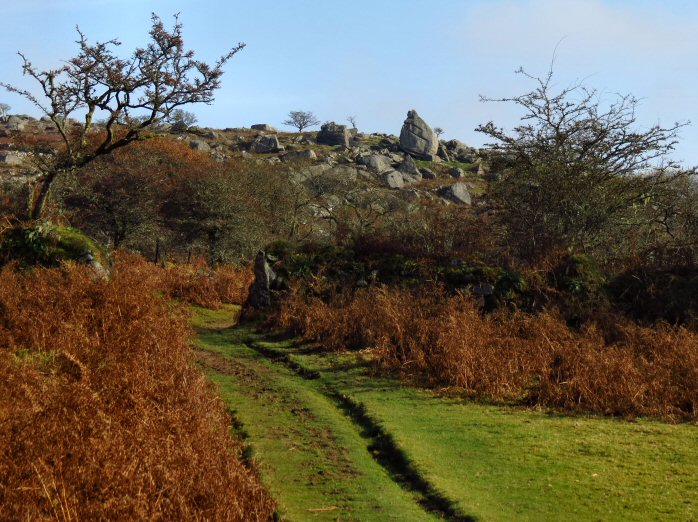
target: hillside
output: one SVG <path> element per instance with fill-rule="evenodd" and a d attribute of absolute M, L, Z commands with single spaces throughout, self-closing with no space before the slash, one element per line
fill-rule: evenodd
<path fill-rule="evenodd" d="M 164 127 L 151 136 L 161 136 L 187 143 L 191 148 L 222 162 L 232 159 L 245 159 L 257 162 L 302 164 L 298 175 L 303 181 L 320 176 L 351 181 L 370 190 L 385 188 L 396 190 L 399 198 L 409 202 L 423 198 L 439 201 L 444 204 L 471 204 L 470 194 L 480 195 L 484 188 L 483 178 L 486 171 L 488 151 L 469 147 L 457 140 L 439 141 L 431 128 L 416 115 L 426 134 L 438 145 L 433 153 L 408 152 L 409 146 L 397 136 L 388 134 L 365 134 L 356 129 L 330 123 L 323 125 L 323 130 L 300 133 L 280 132 L 268 124 L 258 124 L 248 128 L 215 129 L 192 127 L 185 131 L 175 131 Z M 8 115 L 5 121 L 0 123 L 0 147 L 3 152 L 0 156 L 0 174 L 6 179 L 31 176 L 32 170 L 30 156 L 32 145 L 37 141 L 49 149 L 60 144 L 60 138 L 53 124 L 45 117 L 40 120 L 24 115 Z"/>
<path fill-rule="evenodd" d="M 640 116 L 642 99 L 572 77 L 556 58 L 568 41 L 559 40 L 541 74 L 526 65 L 515 72 L 523 87 L 498 71 L 570 22 L 578 34 L 585 16 L 595 19 L 583 36 L 584 56 L 630 77 L 631 55 L 666 100 L 682 90 L 669 89 L 650 58 L 670 63 L 665 40 L 687 49 L 679 20 L 655 18 L 641 28 L 638 7 L 605 0 L 548 16 L 555 2 L 491 10 L 497 2 L 389 3 L 328 3 L 312 11 L 293 1 L 182 7 L 193 16 L 197 51 L 186 45 L 179 13 L 166 20 L 151 11 L 146 35 L 134 17 L 144 2 L 38 2 L 14 2 L 3 37 L 20 43 L 18 77 L 7 70 L 0 87 L 39 117 L 17 114 L 0 99 L 0 520 L 26 520 L 421 521 L 698 520 L 698 167 L 685 166 L 678 154 L 691 103 L 669 120 Z M 61 14 L 68 14 L 95 35 L 77 29 L 74 55 L 47 67 L 52 51 L 64 51 Z M 339 124 L 287 106 L 310 102 L 320 115 L 354 114 Z M 489 145 L 477 148 L 442 134 L 448 131 Z M 251 38 L 250 46 L 228 42 L 236 33 Z M 217 127 L 197 126 L 198 116 Z"/>

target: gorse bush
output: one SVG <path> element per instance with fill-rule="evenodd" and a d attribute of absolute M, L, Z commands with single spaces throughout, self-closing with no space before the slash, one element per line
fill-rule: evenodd
<path fill-rule="evenodd" d="M 610 321 L 587 322 L 580 330 L 571 329 L 562 317 L 552 311 L 534 315 L 502 310 L 486 315 L 481 313 L 481 303 L 465 295 L 447 296 L 438 288 L 412 290 L 375 287 L 350 293 L 341 293 L 324 300 L 295 291 L 290 294 L 279 312 L 279 323 L 310 340 L 322 343 L 327 349 L 370 348 L 376 364 L 383 369 L 426 380 L 429 384 L 459 388 L 467 394 L 491 400 L 522 403 L 568 410 L 627 416 L 645 415 L 696 420 L 698 403 L 698 335 L 688 330 L 661 325 L 648 329 L 614 316 Z"/>
<path fill-rule="evenodd" d="M 71 265 L 22 273 L 7 265 L 0 274 L 0 424 L 0 504 L 3 520 L 268 520 L 272 515 L 274 506 L 253 472 L 241 463 L 242 444 L 229 435 L 229 420 L 204 375 L 195 368 L 189 341 L 190 333 L 183 310 L 161 295 L 162 270 L 136 258 L 120 256 L 109 281 L 95 278 L 89 268 Z"/>

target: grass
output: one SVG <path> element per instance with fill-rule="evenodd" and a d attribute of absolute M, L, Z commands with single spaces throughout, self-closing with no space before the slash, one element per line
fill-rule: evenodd
<path fill-rule="evenodd" d="M 263 480 L 278 503 L 280 516 L 289 520 L 437 520 L 418 505 L 412 495 L 400 488 L 366 451 L 366 443 L 350 420 L 337 408 L 332 400 L 317 390 L 312 381 L 306 381 L 284 366 L 275 362 L 244 344 L 253 332 L 242 329 L 223 329 L 235 311 L 231 306 L 217 311 L 196 310 L 194 322 L 199 331 L 198 345 L 206 351 L 199 359 L 226 402 L 234 405 L 234 415 L 239 431 L 246 435 L 253 459 L 257 461 Z"/>
<path fill-rule="evenodd" d="M 558 520 L 572 517 L 581 520 L 692 520 L 698 510 L 698 432 L 696 426 L 640 419 L 633 422 L 594 416 L 562 416 L 540 411 L 475 403 L 400 384 L 394 380 L 372 376 L 360 352 L 321 353 L 287 341 L 265 341 L 247 328 L 203 335 L 204 346 L 239 361 L 254 361 L 266 382 L 256 400 L 245 399 L 240 385 L 233 385 L 213 373 L 227 400 L 236 400 L 240 417 L 261 462 L 263 477 L 273 482 L 272 491 L 287 509 L 286 514 L 292 521 L 308 518 L 307 506 L 318 504 L 327 495 L 300 482 L 296 492 L 287 492 L 292 477 L 308 467 L 270 434 L 274 427 L 267 423 L 293 423 L 293 417 L 278 399 L 269 399 L 268 390 L 294 390 L 294 407 L 320 411 L 314 427 L 345 422 L 327 398 L 336 393 L 361 406 L 365 414 L 388 435 L 424 481 L 450 503 L 455 511 L 482 520 Z M 341 450 L 353 469 L 371 466 L 364 444 L 352 434 L 358 427 L 345 426 L 344 434 L 327 440 L 328 449 L 308 431 L 320 457 L 326 450 Z M 405 489 L 397 493 L 386 486 L 381 517 L 390 513 L 403 520 L 406 515 L 391 511 L 396 504 L 404 508 Z M 306 373 L 319 373 L 318 379 L 304 380 L 287 367 L 302 367 Z M 372 511 L 359 508 L 352 512 L 358 519 L 379 520 Z M 237 343 L 254 337 L 266 355 Z M 356 509 L 338 495 L 330 503 Z M 390 494 L 401 494 L 403 502 L 388 502 Z M 285 444 L 299 443 L 294 433 Z M 299 501 L 306 507 L 294 510 L 291 506 Z M 269 358 L 275 351 L 284 358 Z"/>

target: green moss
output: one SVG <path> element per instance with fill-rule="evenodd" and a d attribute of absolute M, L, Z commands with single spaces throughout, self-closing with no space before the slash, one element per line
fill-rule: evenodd
<path fill-rule="evenodd" d="M 59 226 L 49 222 L 44 223 L 20 224 L 5 230 L 0 238 L 0 258 L 3 262 L 16 261 L 23 266 L 41 265 L 48 266 L 55 266 L 64 261 L 78 261 L 90 255 L 103 266 L 108 266 L 109 259 L 106 251 L 93 240 L 81 232 L 70 227 Z"/>

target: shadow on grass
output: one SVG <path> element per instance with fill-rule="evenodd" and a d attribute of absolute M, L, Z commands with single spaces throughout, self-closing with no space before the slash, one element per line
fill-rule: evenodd
<path fill-rule="evenodd" d="M 477 518 L 469 515 L 465 515 L 459 512 L 451 501 L 442 495 L 427 481 L 420 474 L 415 468 L 406 455 L 398 446 L 391 435 L 372 419 L 366 410 L 364 405 L 343 394 L 335 392 L 328 395 L 353 422 L 362 429 L 361 435 L 371 441 L 368 448 L 372 456 L 390 475 L 392 479 L 405 489 L 419 493 L 422 498 L 419 502 L 425 510 L 441 516 L 445 519 L 456 522 L 476 522 Z"/>

